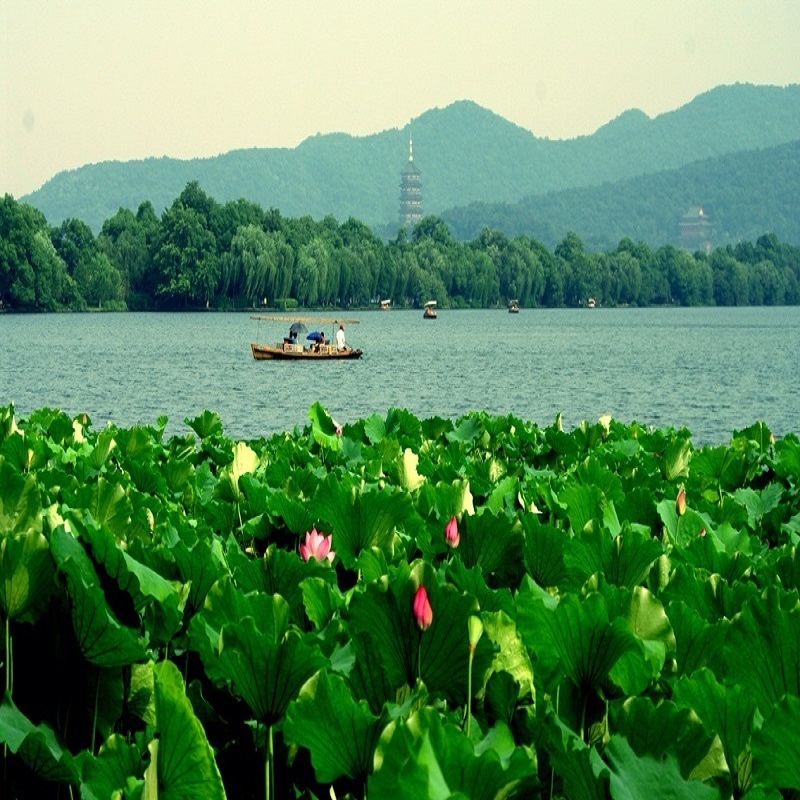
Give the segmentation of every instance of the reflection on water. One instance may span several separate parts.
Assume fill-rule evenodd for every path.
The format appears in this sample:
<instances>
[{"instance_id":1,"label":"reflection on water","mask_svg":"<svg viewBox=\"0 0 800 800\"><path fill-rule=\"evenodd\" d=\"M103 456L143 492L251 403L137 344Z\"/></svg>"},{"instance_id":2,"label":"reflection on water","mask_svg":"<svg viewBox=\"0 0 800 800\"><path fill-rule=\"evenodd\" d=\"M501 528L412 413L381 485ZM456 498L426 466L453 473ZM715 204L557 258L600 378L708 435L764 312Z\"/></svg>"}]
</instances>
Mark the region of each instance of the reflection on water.
<instances>
[{"instance_id":1,"label":"reflection on water","mask_svg":"<svg viewBox=\"0 0 800 800\"><path fill-rule=\"evenodd\" d=\"M562 412L566 428L607 413L624 422L689 427L696 443L728 441L733 431L763 419L777 435L800 431L799 374L795 354L800 351L800 308L524 310L516 316L503 311L440 311L437 321L423 321L421 311L347 313L361 324L346 326L348 341L366 351L362 360L321 363L256 362L250 353L249 341L278 341L285 333L283 324L252 320L247 313L0 315L0 403L14 402L20 415L44 406L60 408L72 415L86 411L97 428L110 420L119 425L152 424L163 413L169 417L168 433L185 432L183 421L207 408L219 412L226 432L233 437L253 438L307 423L308 408L318 399L342 423L400 406L419 416L456 417L476 408L500 415L510 414L547 426Z\"/></svg>"}]
</instances>

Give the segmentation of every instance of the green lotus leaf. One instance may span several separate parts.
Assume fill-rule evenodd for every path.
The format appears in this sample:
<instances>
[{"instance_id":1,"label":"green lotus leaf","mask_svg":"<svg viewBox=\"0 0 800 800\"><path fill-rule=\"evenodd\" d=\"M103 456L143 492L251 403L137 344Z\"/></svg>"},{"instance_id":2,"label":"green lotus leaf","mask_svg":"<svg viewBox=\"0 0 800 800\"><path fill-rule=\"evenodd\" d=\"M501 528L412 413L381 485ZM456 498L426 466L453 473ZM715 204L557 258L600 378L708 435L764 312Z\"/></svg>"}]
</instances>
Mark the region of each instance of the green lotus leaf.
<instances>
[{"instance_id":1,"label":"green lotus leaf","mask_svg":"<svg viewBox=\"0 0 800 800\"><path fill-rule=\"evenodd\" d=\"M44 440L27 432L17 431L6 438L3 442L0 454L9 466L13 466L15 470L21 473L40 470L48 461L48 449L55 452L65 453L61 457L61 461L70 459L60 446L55 444L50 440Z\"/></svg>"},{"instance_id":2,"label":"green lotus leaf","mask_svg":"<svg viewBox=\"0 0 800 800\"><path fill-rule=\"evenodd\" d=\"M711 800L720 798L719 790L696 780L687 781L681 776L675 756L670 755L658 760L648 755L638 756L624 737L616 735L611 737L605 749L605 755L611 767L610 784L611 797L615 800L640 800L647 797L674 798L674 800Z\"/></svg>"},{"instance_id":3,"label":"green lotus leaf","mask_svg":"<svg viewBox=\"0 0 800 800\"><path fill-rule=\"evenodd\" d=\"M51 533L50 549L59 571L65 575L69 592L73 626L80 651L86 659L97 666L106 667L122 666L144 660L146 655L143 641L135 630L121 624L108 605L95 568L81 544L61 526Z\"/></svg>"},{"instance_id":4,"label":"green lotus leaf","mask_svg":"<svg viewBox=\"0 0 800 800\"><path fill-rule=\"evenodd\" d=\"M583 598L573 595L566 595L554 605L548 605L529 583L524 584L517 598L517 626L523 641L534 653L548 674L554 672L555 664L559 666L578 689L597 691L619 659L629 650L641 651L641 646L625 620L618 616L610 620L607 602L601 594L594 592Z\"/></svg>"},{"instance_id":5,"label":"green lotus leaf","mask_svg":"<svg viewBox=\"0 0 800 800\"><path fill-rule=\"evenodd\" d=\"M483 745L474 746L459 729L443 720L437 711L426 706L404 720L393 721L381 735L375 755L375 770L368 780L368 794L375 797L418 798L470 798L474 800L487 800L511 796L516 792L522 797L531 792L535 785L535 757L522 747L507 749L504 737L491 736ZM501 742L500 752L493 748Z\"/></svg>"},{"instance_id":6,"label":"green lotus leaf","mask_svg":"<svg viewBox=\"0 0 800 800\"><path fill-rule=\"evenodd\" d=\"M0 606L6 619L28 622L34 622L45 607L54 589L53 581L54 569L47 540L36 526L32 526L24 533L7 535L0 538Z\"/></svg>"},{"instance_id":7,"label":"green lotus leaf","mask_svg":"<svg viewBox=\"0 0 800 800\"><path fill-rule=\"evenodd\" d=\"M709 734L719 736L734 786L734 792L740 792L747 788L747 775L740 775L740 759L749 741L757 704L745 685L728 685L720 683L709 669L702 668L689 677L683 677L676 682L673 694L674 702L694 711L701 720Z\"/></svg>"},{"instance_id":8,"label":"green lotus leaf","mask_svg":"<svg viewBox=\"0 0 800 800\"><path fill-rule=\"evenodd\" d=\"M189 482L195 470L193 464L188 460L169 457L161 468L164 481L171 492L176 495L182 494Z\"/></svg>"},{"instance_id":9,"label":"green lotus leaf","mask_svg":"<svg viewBox=\"0 0 800 800\"><path fill-rule=\"evenodd\" d=\"M524 561L526 569L533 580L541 587L554 587L562 585L568 576L564 556L564 552L569 539L568 534L548 524L541 523L536 514L522 514L521 521L525 538Z\"/></svg>"},{"instance_id":10,"label":"green lotus leaf","mask_svg":"<svg viewBox=\"0 0 800 800\"><path fill-rule=\"evenodd\" d=\"M151 763L146 772L143 800L217 800L226 796L221 777L211 747L186 695L183 681L176 666L168 661L156 665L154 669L155 683L155 698L158 739L151 743ZM157 775L157 789L154 794L150 791Z\"/></svg>"},{"instance_id":11,"label":"green lotus leaf","mask_svg":"<svg viewBox=\"0 0 800 800\"><path fill-rule=\"evenodd\" d=\"M582 531L567 543L564 549L564 563L577 577L578 586L591 576L596 573L603 575L610 583L631 588L640 584L645 580L654 562L664 552L661 543L648 535L627 526L620 534L613 537L603 528Z\"/></svg>"},{"instance_id":12,"label":"green lotus leaf","mask_svg":"<svg viewBox=\"0 0 800 800\"><path fill-rule=\"evenodd\" d=\"M231 462L224 467L220 472L219 482L220 494L224 499L231 499L237 501L241 500L240 478L255 471L259 465L259 458L249 445L240 441L233 446L233 456Z\"/></svg>"},{"instance_id":13,"label":"green lotus leaf","mask_svg":"<svg viewBox=\"0 0 800 800\"><path fill-rule=\"evenodd\" d=\"M666 480L670 482L674 481L679 478L684 478L688 476L689 472L689 463L693 455L693 451L690 439L684 439L676 437L668 443L664 453L664 471Z\"/></svg>"},{"instance_id":14,"label":"green lotus leaf","mask_svg":"<svg viewBox=\"0 0 800 800\"><path fill-rule=\"evenodd\" d=\"M800 440L796 436L781 438L775 445L775 464L774 468L777 475L790 480L792 484L796 487L800 484Z\"/></svg>"},{"instance_id":15,"label":"green lotus leaf","mask_svg":"<svg viewBox=\"0 0 800 800\"><path fill-rule=\"evenodd\" d=\"M363 783L372 770L373 754L383 727L381 718L372 714L366 701L354 699L344 678L323 670L310 679L303 687L297 699L288 708L284 725L284 735L288 742L296 743L309 750L317 781L328 784L343 775Z\"/></svg>"},{"instance_id":16,"label":"green lotus leaf","mask_svg":"<svg viewBox=\"0 0 800 800\"><path fill-rule=\"evenodd\" d=\"M505 514L496 515L488 511L482 513L466 516L462 519L459 552L467 568L479 567L484 577L494 573L518 571L520 566L520 556L523 550L523 539L520 532Z\"/></svg>"},{"instance_id":17,"label":"green lotus leaf","mask_svg":"<svg viewBox=\"0 0 800 800\"><path fill-rule=\"evenodd\" d=\"M706 446L692 455L692 479L700 482L701 486L708 486L718 495L722 492L730 492L741 485L747 469L744 453L725 446L710 447Z\"/></svg>"},{"instance_id":18,"label":"green lotus leaf","mask_svg":"<svg viewBox=\"0 0 800 800\"><path fill-rule=\"evenodd\" d=\"M603 519L605 499L601 490L595 486L575 483L571 483L557 493L558 503L564 508L572 530L577 533L583 530L594 521Z\"/></svg>"},{"instance_id":19,"label":"green lotus leaf","mask_svg":"<svg viewBox=\"0 0 800 800\"><path fill-rule=\"evenodd\" d=\"M563 795L571 800L606 800L610 796L609 791L610 771L595 748L589 748L581 738L561 721L551 710L546 715L542 733L548 755L554 771L563 783Z\"/></svg>"},{"instance_id":20,"label":"green lotus leaf","mask_svg":"<svg viewBox=\"0 0 800 800\"><path fill-rule=\"evenodd\" d=\"M335 579L335 571L326 563L318 563L314 559L304 562L297 553L280 549L273 544L267 548L262 559L257 560L246 557L238 548L228 547L227 557L236 585L246 592L259 591L269 595L280 594L289 605L292 620L299 625L303 622L304 605L301 584L304 579L311 577L318 577L331 584Z\"/></svg>"},{"instance_id":21,"label":"green lotus leaf","mask_svg":"<svg viewBox=\"0 0 800 800\"><path fill-rule=\"evenodd\" d=\"M744 506L747 512L748 520L751 529L756 530L763 517L776 508L780 504L784 491L782 486L776 482L771 482L763 490L758 491L750 487L743 487L736 490L733 494L735 500Z\"/></svg>"},{"instance_id":22,"label":"green lotus leaf","mask_svg":"<svg viewBox=\"0 0 800 800\"><path fill-rule=\"evenodd\" d=\"M338 589L329 582L319 577L307 577L302 580L300 584L304 608L308 617L317 630L321 630L330 622L334 615L344 607L345 601Z\"/></svg>"},{"instance_id":23,"label":"green lotus leaf","mask_svg":"<svg viewBox=\"0 0 800 800\"><path fill-rule=\"evenodd\" d=\"M800 761L797 756L800 751L800 731L797 724L800 719L800 698L793 695L787 695L774 706L772 713L764 722L761 728L753 733L751 745L753 764L753 773L755 780L769 788L790 789L800 790Z\"/></svg>"},{"instance_id":24,"label":"green lotus leaf","mask_svg":"<svg viewBox=\"0 0 800 800\"><path fill-rule=\"evenodd\" d=\"M208 676L213 680L228 682L247 703L257 720L272 725L282 718L288 704L306 680L326 662L319 648L310 646L289 624L289 606L281 596L254 592L245 594L233 586L228 578L223 578L209 592L203 608L190 622L190 645L199 652Z\"/></svg>"},{"instance_id":25,"label":"green lotus leaf","mask_svg":"<svg viewBox=\"0 0 800 800\"><path fill-rule=\"evenodd\" d=\"M109 529L104 526L98 526L90 516L81 517L73 511L69 516L72 527L78 531L82 539L90 544L94 559L117 584L119 588L130 596L135 610L153 621L146 627L154 640L167 643L182 624L183 610L188 590L167 580L150 568L138 561L120 547Z\"/></svg>"},{"instance_id":26,"label":"green lotus leaf","mask_svg":"<svg viewBox=\"0 0 800 800\"><path fill-rule=\"evenodd\" d=\"M41 533L42 527L41 511L42 506L39 488L33 473L24 477L3 458L0 462L0 529L3 535L24 533L32 529Z\"/></svg>"},{"instance_id":27,"label":"green lotus leaf","mask_svg":"<svg viewBox=\"0 0 800 800\"><path fill-rule=\"evenodd\" d=\"M325 531L333 534L334 549L346 568L352 568L361 552L376 546L390 556L395 532L414 511L408 494L400 490L385 489L361 490L354 485L349 485L334 475L329 475L322 483L313 499L311 506L316 517L326 522Z\"/></svg>"},{"instance_id":28,"label":"green lotus leaf","mask_svg":"<svg viewBox=\"0 0 800 800\"><path fill-rule=\"evenodd\" d=\"M641 756L648 755L659 761L669 752L676 756L682 776L687 779L709 751L713 737L705 732L702 725L689 708L681 707L670 701L665 700L655 705L651 699L646 697L631 697L621 706L615 706L612 710L614 731L624 736L637 755Z\"/></svg>"},{"instance_id":29,"label":"green lotus leaf","mask_svg":"<svg viewBox=\"0 0 800 800\"><path fill-rule=\"evenodd\" d=\"M609 671L609 677L629 695L639 694L653 680L659 677L667 655L675 653L675 638L668 618L660 601L644 587L637 586L630 590L607 584L601 579L598 588L607 601L610 616L616 620L624 620L639 642L640 647L627 650Z\"/></svg>"},{"instance_id":30,"label":"green lotus leaf","mask_svg":"<svg viewBox=\"0 0 800 800\"><path fill-rule=\"evenodd\" d=\"M300 534L310 530L316 521L308 507L306 498L294 498L283 492L273 492L267 501L269 513L272 519L276 520L276 525L281 523L291 532Z\"/></svg>"},{"instance_id":31,"label":"green lotus leaf","mask_svg":"<svg viewBox=\"0 0 800 800\"><path fill-rule=\"evenodd\" d=\"M364 419L363 423L364 433L368 441L374 445L383 440L386 434L386 425L383 418L378 414L374 413Z\"/></svg>"},{"instance_id":32,"label":"green lotus leaf","mask_svg":"<svg viewBox=\"0 0 800 800\"><path fill-rule=\"evenodd\" d=\"M365 591L354 595L350 603L350 626L353 633L367 635L379 655L389 683L395 691L406 685L413 686L419 676L432 694L442 694L456 704L465 703L469 649L467 619L478 609L475 598L460 594L453 586L439 585L433 573L420 561L413 570L406 564L390 569L388 577L367 586ZM414 594L421 583L425 586L433 612L432 624L423 633L417 628L412 611Z\"/></svg>"},{"instance_id":33,"label":"green lotus leaf","mask_svg":"<svg viewBox=\"0 0 800 800\"><path fill-rule=\"evenodd\" d=\"M484 429L480 419L477 415L466 415L459 420L454 429L445 433L445 438L449 441L469 444L473 442L484 433Z\"/></svg>"},{"instance_id":34,"label":"green lotus leaf","mask_svg":"<svg viewBox=\"0 0 800 800\"><path fill-rule=\"evenodd\" d=\"M223 434L223 427L221 421L217 413L205 409L202 413L193 419L185 418L184 421L201 439L204 439Z\"/></svg>"},{"instance_id":35,"label":"green lotus leaf","mask_svg":"<svg viewBox=\"0 0 800 800\"><path fill-rule=\"evenodd\" d=\"M514 617L515 611L514 601L510 590L506 587L492 589L488 587L481 568L477 565L471 568L466 567L460 557L456 555L445 566L447 581L457 588L461 593L471 595L478 600L479 608L483 611L503 611L510 617Z\"/></svg>"},{"instance_id":36,"label":"green lotus leaf","mask_svg":"<svg viewBox=\"0 0 800 800\"><path fill-rule=\"evenodd\" d=\"M71 754L59 743L57 735L50 726L44 723L35 726L16 706L7 691L0 706L0 741L7 746L11 753L16 754L33 773L43 780L74 784L78 783L78 770Z\"/></svg>"},{"instance_id":37,"label":"green lotus leaf","mask_svg":"<svg viewBox=\"0 0 800 800\"><path fill-rule=\"evenodd\" d=\"M123 792L131 778L141 779L144 772L141 753L137 745L127 743L122 735L113 734L102 745L98 754L94 756L87 751L83 751L74 759L80 766L80 797L84 800L104 800L127 797Z\"/></svg>"},{"instance_id":38,"label":"green lotus leaf","mask_svg":"<svg viewBox=\"0 0 800 800\"><path fill-rule=\"evenodd\" d=\"M366 700L373 715L379 715L383 712L385 703L394 703L397 699L397 684L390 680L384 667L383 654L378 652L374 647L370 638L366 633L352 635L350 640L354 654L354 663L348 675L354 697Z\"/></svg>"},{"instance_id":39,"label":"green lotus leaf","mask_svg":"<svg viewBox=\"0 0 800 800\"><path fill-rule=\"evenodd\" d=\"M201 608L208 592L216 581L227 572L226 558L220 541L215 536L207 539L199 539L190 547L180 539L169 550L175 561L180 579L189 589L187 604L193 613Z\"/></svg>"},{"instance_id":40,"label":"green lotus leaf","mask_svg":"<svg viewBox=\"0 0 800 800\"><path fill-rule=\"evenodd\" d=\"M292 630L287 631L278 643L273 643L263 634L252 617L247 617L238 623L225 625L222 630L219 654L220 667L234 686L234 691L244 699L257 719L270 726L282 719L289 703L297 694L301 687L326 661L320 650L306 644L297 632Z\"/></svg>"},{"instance_id":41,"label":"green lotus leaf","mask_svg":"<svg viewBox=\"0 0 800 800\"><path fill-rule=\"evenodd\" d=\"M480 616L485 634L497 647L497 651L494 655L491 666L494 672L503 672L512 676L518 687L518 697L527 696L534 697L533 669L529 655L518 634L514 620L505 613L484 611ZM477 673L477 669L473 664L473 668Z\"/></svg>"},{"instance_id":42,"label":"green lotus leaf","mask_svg":"<svg viewBox=\"0 0 800 800\"><path fill-rule=\"evenodd\" d=\"M724 620L714 624L706 622L697 611L680 601L673 601L667 605L666 612L673 630L676 642L676 663L678 676L684 675L689 676L702 667L707 666L714 668L715 662L719 661L726 635L728 623Z\"/></svg>"},{"instance_id":43,"label":"green lotus leaf","mask_svg":"<svg viewBox=\"0 0 800 800\"><path fill-rule=\"evenodd\" d=\"M312 436L316 442L327 449L338 451L342 449L342 438L341 433L337 436L337 425L334 421L329 413L322 407L320 403L316 402L309 408L308 416L311 421Z\"/></svg>"},{"instance_id":44,"label":"green lotus leaf","mask_svg":"<svg viewBox=\"0 0 800 800\"><path fill-rule=\"evenodd\" d=\"M785 694L800 695L800 608L797 604L797 593L786 594L788 609L782 607L780 590L774 586L768 588L764 595L749 599L731 625L724 649L725 662L728 666L728 679L747 688L749 696L753 697L763 717L769 716L772 708Z\"/></svg>"},{"instance_id":45,"label":"green lotus leaf","mask_svg":"<svg viewBox=\"0 0 800 800\"><path fill-rule=\"evenodd\" d=\"M100 475L94 485L82 487L78 492L74 502L75 507L81 509L84 515L89 514L97 525L104 525L112 532L114 536L124 541L127 537L132 511L132 504L123 486L119 483L110 481Z\"/></svg>"}]
</instances>

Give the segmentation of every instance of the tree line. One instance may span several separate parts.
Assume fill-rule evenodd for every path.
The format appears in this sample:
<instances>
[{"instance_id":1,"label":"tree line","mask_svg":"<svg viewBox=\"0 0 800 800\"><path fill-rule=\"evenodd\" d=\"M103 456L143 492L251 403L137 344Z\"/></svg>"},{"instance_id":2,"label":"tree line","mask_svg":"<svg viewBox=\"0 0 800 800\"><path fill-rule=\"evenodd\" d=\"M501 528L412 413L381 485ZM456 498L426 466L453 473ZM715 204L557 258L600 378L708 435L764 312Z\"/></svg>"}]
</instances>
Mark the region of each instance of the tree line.
<instances>
[{"instance_id":1,"label":"tree line","mask_svg":"<svg viewBox=\"0 0 800 800\"><path fill-rule=\"evenodd\" d=\"M309 307L367 307L387 298L396 307L418 307L430 299L445 307L483 308L504 305L514 298L524 307L568 307L584 305L592 298L597 305L792 305L800 303L800 247L781 242L772 234L705 252L691 253L666 244L656 249L625 237L612 250L588 252L579 236L571 231L551 250L535 238L485 229L472 241L457 241L442 218L427 217L411 230L402 228L387 242L353 217L340 224L331 215L317 222L309 217L289 218L244 199L219 204L195 182L190 182L159 219L150 201L142 202L136 212L124 208L105 221L97 237L84 222L71 218L52 228L39 210L6 194L0 202L0 309L34 311L102 309L169 310L201 307L227 309L290 305Z\"/></svg>"}]
</instances>

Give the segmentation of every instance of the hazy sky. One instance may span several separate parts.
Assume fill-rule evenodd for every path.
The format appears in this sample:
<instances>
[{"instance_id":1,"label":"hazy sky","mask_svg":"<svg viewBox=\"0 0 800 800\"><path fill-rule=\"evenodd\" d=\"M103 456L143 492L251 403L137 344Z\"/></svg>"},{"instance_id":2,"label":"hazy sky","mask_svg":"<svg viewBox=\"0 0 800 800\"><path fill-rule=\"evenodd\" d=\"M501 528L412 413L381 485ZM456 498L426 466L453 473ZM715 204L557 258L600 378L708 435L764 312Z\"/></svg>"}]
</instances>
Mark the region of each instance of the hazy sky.
<instances>
[{"instance_id":1,"label":"hazy sky","mask_svg":"<svg viewBox=\"0 0 800 800\"><path fill-rule=\"evenodd\" d=\"M209 156L243 147L294 147L310 134L338 131L364 135L402 126L428 109L468 98L542 137L565 138L589 133L631 107L653 116L677 108L712 86L737 82L783 85L800 82L800 0L404 0L217 0L0 0L0 192L19 197L35 189L58 172L93 162L166 155L183 158Z\"/></svg>"}]
</instances>

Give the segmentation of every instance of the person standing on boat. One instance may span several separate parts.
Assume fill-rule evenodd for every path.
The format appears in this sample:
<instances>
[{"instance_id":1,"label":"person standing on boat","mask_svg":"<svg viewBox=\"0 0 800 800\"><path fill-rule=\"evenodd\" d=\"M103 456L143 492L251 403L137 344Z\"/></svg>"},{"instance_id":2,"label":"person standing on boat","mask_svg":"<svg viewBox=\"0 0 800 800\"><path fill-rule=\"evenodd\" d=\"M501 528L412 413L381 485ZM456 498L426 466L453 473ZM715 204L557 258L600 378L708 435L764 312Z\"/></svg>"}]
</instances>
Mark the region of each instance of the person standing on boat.
<instances>
[{"instance_id":1,"label":"person standing on boat","mask_svg":"<svg viewBox=\"0 0 800 800\"><path fill-rule=\"evenodd\" d=\"M345 336L344 329L341 323L336 333L336 340L338 349L343 350L345 349Z\"/></svg>"}]
</instances>

